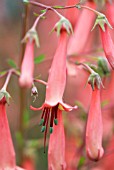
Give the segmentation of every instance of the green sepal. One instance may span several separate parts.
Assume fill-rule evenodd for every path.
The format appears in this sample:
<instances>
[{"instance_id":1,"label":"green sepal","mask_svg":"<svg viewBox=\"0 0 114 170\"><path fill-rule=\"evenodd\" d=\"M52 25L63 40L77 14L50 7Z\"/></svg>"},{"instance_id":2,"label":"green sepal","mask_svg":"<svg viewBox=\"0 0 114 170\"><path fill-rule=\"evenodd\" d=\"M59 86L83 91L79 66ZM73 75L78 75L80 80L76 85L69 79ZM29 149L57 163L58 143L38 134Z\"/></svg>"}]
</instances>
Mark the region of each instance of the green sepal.
<instances>
[{"instance_id":1,"label":"green sepal","mask_svg":"<svg viewBox=\"0 0 114 170\"><path fill-rule=\"evenodd\" d=\"M91 31L93 31L93 29L97 26L95 25L99 25L104 32L105 32L105 24L106 24L112 29L113 29L111 25L108 20L104 14L100 13L97 17L94 25Z\"/></svg>"},{"instance_id":2,"label":"green sepal","mask_svg":"<svg viewBox=\"0 0 114 170\"><path fill-rule=\"evenodd\" d=\"M28 39L32 42L34 40L36 44L37 47L40 47L39 39L36 29L31 28L26 34L22 41L22 43L26 43L28 40Z\"/></svg>"},{"instance_id":3,"label":"green sepal","mask_svg":"<svg viewBox=\"0 0 114 170\"><path fill-rule=\"evenodd\" d=\"M2 89L0 91L0 101L5 97L7 103L9 106L9 99L12 97L10 95L6 90Z\"/></svg>"},{"instance_id":4,"label":"green sepal","mask_svg":"<svg viewBox=\"0 0 114 170\"><path fill-rule=\"evenodd\" d=\"M70 21L66 18L62 16L61 18L55 25L51 32L52 33L55 29L57 32L57 36L59 36L62 28L64 28L70 36L71 33L73 33L72 25L71 25Z\"/></svg>"},{"instance_id":5,"label":"green sepal","mask_svg":"<svg viewBox=\"0 0 114 170\"><path fill-rule=\"evenodd\" d=\"M91 86L93 91L95 88L96 85L99 90L101 85L104 89L104 86L103 86L101 78L98 73L94 72L95 73L91 73L88 79L88 82Z\"/></svg>"}]
</instances>

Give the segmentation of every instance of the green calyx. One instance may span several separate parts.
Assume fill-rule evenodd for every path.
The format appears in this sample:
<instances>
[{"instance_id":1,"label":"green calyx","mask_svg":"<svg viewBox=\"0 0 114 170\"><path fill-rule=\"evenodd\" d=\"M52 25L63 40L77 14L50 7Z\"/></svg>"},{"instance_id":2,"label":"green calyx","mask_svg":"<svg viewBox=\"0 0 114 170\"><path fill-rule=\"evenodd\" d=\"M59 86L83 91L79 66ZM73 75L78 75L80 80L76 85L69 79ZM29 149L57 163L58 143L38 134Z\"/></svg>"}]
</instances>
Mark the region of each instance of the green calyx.
<instances>
[{"instance_id":1,"label":"green calyx","mask_svg":"<svg viewBox=\"0 0 114 170\"><path fill-rule=\"evenodd\" d=\"M6 90L2 89L0 91L0 102L4 97L7 103L8 105L9 103L9 99L12 97L10 95Z\"/></svg>"},{"instance_id":2,"label":"green calyx","mask_svg":"<svg viewBox=\"0 0 114 170\"><path fill-rule=\"evenodd\" d=\"M32 42L34 40L37 47L40 47L39 38L37 32L35 28L31 28L26 34L22 41L22 43L26 43L28 40L28 39Z\"/></svg>"},{"instance_id":3,"label":"green calyx","mask_svg":"<svg viewBox=\"0 0 114 170\"><path fill-rule=\"evenodd\" d=\"M72 25L71 24L69 20L62 16L61 18L55 25L51 32L53 32L55 29L57 32L57 36L59 36L61 32L62 28L63 30L64 28L69 35L72 33L73 33Z\"/></svg>"},{"instance_id":4,"label":"green calyx","mask_svg":"<svg viewBox=\"0 0 114 170\"><path fill-rule=\"evenodd\" d=\"M94 25L91 31L97 26L95 25L99 25L104 32L105 32L105 24L106 24L112 29L113 29L108 20L104 14L100 13L97 17Z\"/></svg>"},{"instance_id":5,"label":"green calyx","mask_svg":"<svg viewBox=\"0 0 114 170\"><path fill-rule=\"evenodd\" d=\"M94 91L95 87L96 85L99 90L101 85L103 87L104 87L102 83L101 77L100 77L98 73L94 72L95 73L91 73L88 79L88 82L91 86Z\"/></svg>"}]
</instances>

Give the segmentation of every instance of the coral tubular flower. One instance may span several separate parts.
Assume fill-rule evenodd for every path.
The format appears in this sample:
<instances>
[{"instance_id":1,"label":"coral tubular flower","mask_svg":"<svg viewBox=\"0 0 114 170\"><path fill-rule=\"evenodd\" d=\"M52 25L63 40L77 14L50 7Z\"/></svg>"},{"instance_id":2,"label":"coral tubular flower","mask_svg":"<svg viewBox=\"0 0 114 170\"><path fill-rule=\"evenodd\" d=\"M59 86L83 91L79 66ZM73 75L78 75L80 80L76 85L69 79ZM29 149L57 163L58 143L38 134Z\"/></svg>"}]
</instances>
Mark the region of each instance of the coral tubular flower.
<instances>
[{"instance_id":1,"label":"coral tubular flower","mask_svg":"<svg viewBox=\"0 0 114 170\"><path fill-rule=\"evenodd\" d=\"M53 129L53 123L57 124L58 115L58 111L61 110L70 111L74 108L77 108L77 106L73 107L64 103L62 99L65 88L66 82L66 57L67 39L67 34L65 30L63 29L60 34L60 36L58 46L55 54L53 60L49 75L48 82L46 88L46 96L44 104L39 108L35 108L31 106L31 109L34 110L39 110L43 109L40 125L42 125L42 127L41 131L44 132L45 130L45 134L44 147L46 138L48 123L50 117L50 133L52 133Z\"/></svg>"},{"instance_id":2,"label":"coral tubular flower","mask_svg":"<svg viewBox=\"0 0 114 170\"><path fill-rule=\"evenodd\" d=\"M64 127L62 119L62 112L60 109L58 112L58 126L55 126L54 124L54 131L50 136L49 144L48 155L48 170L65 170L66 166L65 157L65 140Z\"/></svg>"},{"instance_id":3,"label":"coral tubular flower","mask_svg":"<svg viewBox=\"0 0 114 170\"><path fill-rule=\"evenodd\" d=\"M103 128L102 121L101 108L100 95L100 91L95 84L94 90L92 92L92 97L89 111L87 123L86 136L86 149L87 155L91 160L98 161L103 155L104 151L102 147L102 142Z\"/></svg>"},{"instance_id":4,"label":"coral tubular flower","mask_svg":"<svg viewBox=\"0 0 114 170\"><path fill-rule=\"evenodd\" d=\"M69 40L67 51L67 54L68 56L73 55L77 55L81 53L84 49L88 40L88 39L91 29L93 23L95 18L95 14L88 10L84 9L83 10L81 14L78 19L74 29L74 33ZM96 8L94 7L96 7L94 2L87 2L86 5L94 9Z\"/></svg>"},{"instance_id":5,"label":"coral tubular flower","mask_svg":"<svg viewBox=\"0 0 114 170\"><path fill-rule=\"evenodd\" d=\"M101 35L102 43L105 54L108 61L113 69L114 69L114 44L111 38L110 34L108 30L108 26L106 23L104 26L105 30L104 32L100 26L99 25Z\"/></svg>"},{"instance_id":6,"label":"coral tubular flower","mask_svg":"<svg viewBox=\"0 0 114 170\"><path fill-rule=\"evenodd\" d=\"M33 80L34 64L34 40L31 40L30 37L27 41L25 52L21 67L21 73L19 81L20 85L20 86L25 87L26 87L30 88L32 85Z\"/></svg>"},{"instance_id":7,"label":"coral tubular flower","mask_svg":"<svg viewBox=\"0 0 114 170\"><path fill-rule=\"evenodd\" d=\"M23 169L16 166L15 158L15 154L13 146L11 137L9 127L7 118L6 113L6 107L5 109L6 100L4 96L0 101L0 137L1 135L0 142L0 170L21 170Z\"/></svg>"}]
</instances>

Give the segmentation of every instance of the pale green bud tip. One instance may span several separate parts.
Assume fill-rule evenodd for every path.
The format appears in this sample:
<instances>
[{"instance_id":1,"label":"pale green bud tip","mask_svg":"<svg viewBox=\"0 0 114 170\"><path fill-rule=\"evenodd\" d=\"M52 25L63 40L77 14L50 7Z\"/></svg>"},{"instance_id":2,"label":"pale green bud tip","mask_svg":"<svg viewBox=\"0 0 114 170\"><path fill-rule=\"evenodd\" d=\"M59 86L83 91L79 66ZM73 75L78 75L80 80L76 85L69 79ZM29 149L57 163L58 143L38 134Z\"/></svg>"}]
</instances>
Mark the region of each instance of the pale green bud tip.
<instances>
[{"instance_id":1,"label":"pale green bud tip","mask_svg":"<svg viewBox=\"0 0 114 170\"><path fill-rule=\"evenodd\" d=\"M29 0L23 0L23 3L28 4L29 2Z\"/></svg>"}]
</instances>

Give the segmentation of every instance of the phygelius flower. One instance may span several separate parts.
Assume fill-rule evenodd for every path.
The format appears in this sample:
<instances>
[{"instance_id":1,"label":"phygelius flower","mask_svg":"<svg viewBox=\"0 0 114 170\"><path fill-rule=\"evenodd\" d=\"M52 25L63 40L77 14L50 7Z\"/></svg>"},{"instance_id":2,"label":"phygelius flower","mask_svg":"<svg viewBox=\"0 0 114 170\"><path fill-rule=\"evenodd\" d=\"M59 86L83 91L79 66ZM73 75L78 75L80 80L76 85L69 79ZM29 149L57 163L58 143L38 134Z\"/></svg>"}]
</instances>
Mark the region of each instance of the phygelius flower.
<instances>
[{"instance_id":1,"label":"phygelius flower","mask_svg":"<svg viewBox=\"0 0 114 170\"><path fill-rule=\"evenodd\" d=\"M34 64L34 43L33 39L32 41L28 39L26 46L25 52L23 60L21 67L21 75L19 81L19 82L22 87L26 87L30 88L32 85L33 80Z\"/></svg>"},{"instance_id":2,"label":"phygelius flower","mask_svg":"<svg viewBox=\"0 0 114 170\"><path fill-rule=\"evenodd\" d=\"M97 24L98 26L99 24L99 28L100 30L102 43L105 54L106 57L112 68L114 69L114 45L109 32L108 27L112 28L105 15L101 13L100 12L97 18L93 27L93 30Z\"/></svg>"},{"instance_id":3,"label":"phygelius flower","mask_svg":"<svg viewBox=\"0 0 114 170\"><path fill-rule=\"evenodd\" d=\"M87 41L88 41L89 36L91 32L91 28L95 18L95 14L92 12L86 9L83 9L81 14L79 15L79 19L78 19L74 29L74 32L72 36L70 37L67 50L67 54L68 56L73 55L77 55L81 53L85 49ZM94 9L95 9L96 6L94 2L87 2L86 5Z\"/></svg>"},{"instance_id":4,"label":"phygelius flower","mask_svg":"<svg viewBox=\"0 0 114 170\"><path fill-rule=\"evenodd\" d=\"M57 49L53 59L52 65L50 71L48 80L46 90L46 95L44 104L39 108L35 108L31 106L31 109L35 110L39 110L43 109L43 111L41 119L42 130L40 131L45 131L45 135L47 133L47 129L49 117L50 117L50 132L54 131L53 130L53 121L56 125L57 123L57 115L59 110L71 111L74 108L78 108L76 107L77 106L73 107L64 103L62 99L65 88L66 82L66 57L67 39L67 32L65 31L61 31Z\"/></svg>"},{"instance_id":5,"label":"phygelius flower","mask_svg":"<svg viewBox=\"0 0 114 170\"><path fill-rule=\"evenodd\" d=\"M37 35L36 30L32 29L30 29L25 36L25 37L22 42L26 42L26 46L24 55L21 67L21 74L19 80L19 82L20 86L30 88L32 85L33 81L34 65L34 44L36 43L37 46L39 46L38 39Z\"/></svg>"},{"instance_id":6,"label":"phygelius flower","mask_svg":"<svg viewBox=\"0 0 114 170\"><path fill-rule=\"evenodd\" d=\"M101 110L100 91L99 86L101 82L100 83L100 78L97 73L92 77L91 81L89 78L89 83L93 82L95 83L94 86L92 85L93 88L91 101L90 105L90 109L89 110L87 123L86 134L86 151L87 155L91 160L98 161L103 155L104 151L102 147L102 143L103 129L102 119Z\"/></svg>"},{"instance_id":7,"label":"phygelius flower","mask_svg":"<svg viewBox=\"0 0 114 170\"><path fill-rule=\"evenodd\" d=\"M40 124L41 122L42 127L41 131L43 132L45 131L44 147L45 147L46 137L49 119L50 117L50 133L54 133L51 137L50 139L49 146L49 150L48 154L49 158L49 166L48 164L49 170L64 170L65 168L65 153L64 155L65 149L65 142L63 126L62 119L62 115L61 115L63 110L67 111L71 111L73 108L77 108L77 106L73 107L64 103L62 99L65 88L66 82L66 59L67 39L67 31L66 33L65 29L61 29L58 45L56 52L54 56L51 68L49 74L49 76L46 88L46 96L44 104L39 108L38 109L31 107L31 109L36 110L44 109L43 110L43 111ZM55 132L53 132L53 128L53 124L57 125L59 122L59 124L56 128L54 125L54 128ZM56 147L55 149L56 146L57 148L56 152L55 151ZM58 154L56 156L55 152L56 153ZM55 142L58 141L57 143ZM59 159L61 160L56 160ZM55 148L54 146L55 144Z\"/></svg>"},{"instance_id":8,"label":"phygelius flower","mask_svg":"<svg viewBox=\"0 0 114 170\"><path fill-rule=\"evenodd\" d=\"M6 98L5 96L0 99L0 137L1 135L0 142L0 170L21 170L23 169L16 166L15 153L13 146L13 145L10 133L8 122L6 114L6 110L5 106L6 102ZM1 91L2 97L3 95Z\"/></svg>"},{"instance_id":9,"label":"phygelius flower","mask_svg":"<svg viewBox=\"0 0 114 170\"><path fill-rule=\"evenodd\" d=\"M112 40L111 36L108 29L108 25L106 24L103 26L105 27L105 31L104 32L100 26L100 31L101 35L102 43L105 54L106 57L112 68L114 69L114 44Z\"/></svg>"}]
</instances>

